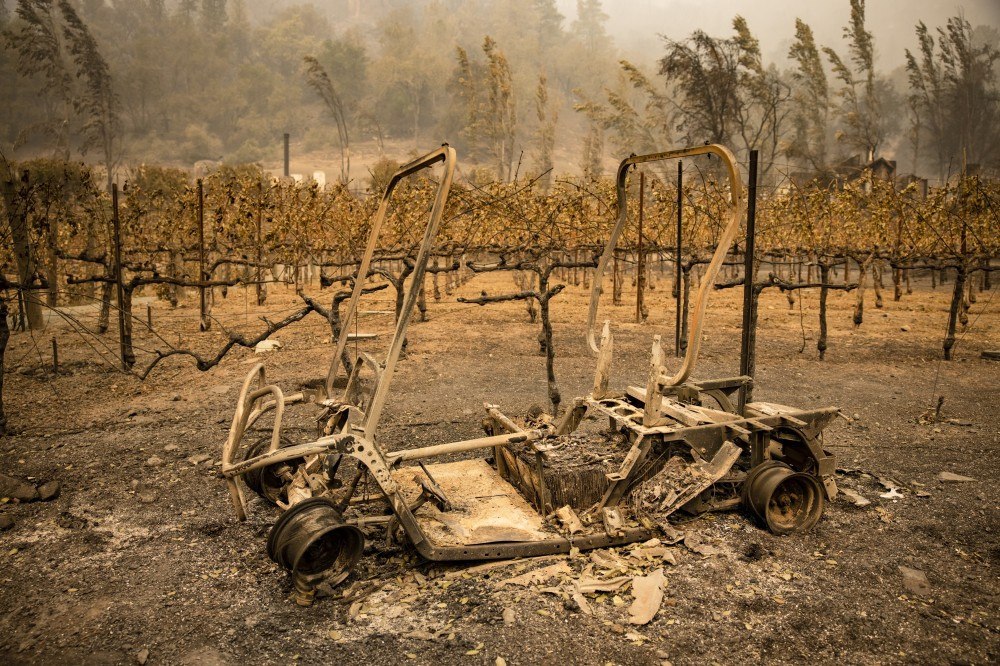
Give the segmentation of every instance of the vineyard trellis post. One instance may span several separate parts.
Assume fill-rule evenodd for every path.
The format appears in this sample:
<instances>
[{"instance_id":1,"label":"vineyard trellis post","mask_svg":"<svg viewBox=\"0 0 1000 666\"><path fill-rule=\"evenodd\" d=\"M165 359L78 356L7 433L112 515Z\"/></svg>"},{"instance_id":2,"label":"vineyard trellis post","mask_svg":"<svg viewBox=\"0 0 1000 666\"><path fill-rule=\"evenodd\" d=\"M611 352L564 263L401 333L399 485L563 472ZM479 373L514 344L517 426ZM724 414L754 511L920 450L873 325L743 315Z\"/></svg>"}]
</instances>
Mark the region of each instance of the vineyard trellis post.
<instances>
[{"instance_id":1,"label":"vineyard trellis post","mask_svg":"<svg viewBox=\"0 0 1000 666\"><path fill-rule=\"evenodd\" d=\"M740 374L753 378L755 367L756 319L756 296L754 289L755 220L757 188L758 150L751 150L749 160L748 203L746 225L746 237L744 249L744 284L740 368ZM741 384L738 396L738 413L744 414L746 403L752 400L753 384Z\"/></svg>"},{"instance_id":2,"label":"vineyard trellis post","mask_svg":"<svg viewBox=\"0 0 1000 666\"><path fill-rule=\"evenodd\" d=\"M644 211L645 171L640 171L639 176L639 199L637 257L636 298L636 323L642 323L644 307L643 301L644 277L643 221Z\"/></svg>"},{"instance_id":3,"label":"vineyard trellis post","mask_svg":"<svg viewBox=\"0 0 1000 666\"><path fill-rule=\"evenodd\" d=\"M283 135L283 175L286 179L290 177L290 134L286 132Z\"/></svg>"},{"instance_id":4,"label":"vineyard trellis post","mask_svg":"<svg viewBox=\"0 0 1000 666\"><path fill-rule=\"evenodd\" d=\"M203 179L197 179L197 190L198 206L197 210L198 220L199 248L199 278L198 282L203 283L207 281L206 271L205 264L206 266L204 227L204 198ZM210 323L206 315L206 295L205 286L202 283L199 288L200 329L202 332L210 330Z\"/></svg>"},{"instance_id":5,"label":"vineyard trellis post","mask_svg":"<svg viewBox=\"0 0 1000 666\"><path fill-rule=\"evenodd\" d=\"M263 247L262 242L262 219L263 197L263 184L258 180L257 186L258 192L256 223L256 259L255 282L256 301L258 306L262 306L266 298L266 293L262 280Z\"/></svg>"},{"instance_id":6,"label":"vineyard trellis post","mask_svg":"<svg viewBox=\"0 0 1000 666\"><path fill-rule=\"evenodd\" d=\"M683 164L679 159L677 175L677 203L676 256L676 275L674 288L676 300L675 335L675 356L681 357L681 341L682 335L681 330L682 304L681 283L683 278L682 273L682 210Z\"/></svg>"},{"instance_id":7,"label":"vineyard trellis post","mask_svg":"<svg viewBox=\"0 0 1000 666\"><path fill-rule=\"evenodd\" d=\"M134 356L129 352L130 344L128 328L130 328L126 319L125 294L123 282L123 273L121 255L121 232L118 188L117 183L112 183L112 207L114 255L114 275L117 305L119 332L119 342L120 358L123 371L127 372L134 361Z\"/></svg>"}]
</instances>

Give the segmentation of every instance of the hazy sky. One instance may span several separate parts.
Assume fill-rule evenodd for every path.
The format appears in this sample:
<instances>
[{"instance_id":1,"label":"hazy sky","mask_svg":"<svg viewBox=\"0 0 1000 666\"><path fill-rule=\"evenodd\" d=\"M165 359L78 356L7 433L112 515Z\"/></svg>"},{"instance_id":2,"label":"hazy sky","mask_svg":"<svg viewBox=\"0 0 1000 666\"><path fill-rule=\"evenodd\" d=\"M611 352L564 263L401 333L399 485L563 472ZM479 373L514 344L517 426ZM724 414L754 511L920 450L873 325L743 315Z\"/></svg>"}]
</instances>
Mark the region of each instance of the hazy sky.
<instances>
[{"instance_id":1,"label":"hazy sky","mask_svg":"<svg viewBox=\"0 0 1000 666\"><path fill-rule=\"evenodd\" d=\"M699 28L714 36L731 36L731 19L737 14L743 15L760 41L764 58L783 67L789 66L786 59L788 49L794 37L795 17L801 18L811 26L819 44L841 51L846 45L842 38L842 29L848 22L850 9L849 0L603 0L604 11L610 16L609 29L621 51L631 54L648 53L651 60L660 56L663 49L657 35L661 34L673 39L681 39ZM866 25L874 35L879 67L887 72L905 64L904 48L915 49L914 25L921 19L931 28L945 24L947 18L961 11L974 26L984 24L1000 28L1000 0L869 0L866 4ZM576 0L557 0L561 11L571 22L575 14Z\"/></svg>"}]
</instances>

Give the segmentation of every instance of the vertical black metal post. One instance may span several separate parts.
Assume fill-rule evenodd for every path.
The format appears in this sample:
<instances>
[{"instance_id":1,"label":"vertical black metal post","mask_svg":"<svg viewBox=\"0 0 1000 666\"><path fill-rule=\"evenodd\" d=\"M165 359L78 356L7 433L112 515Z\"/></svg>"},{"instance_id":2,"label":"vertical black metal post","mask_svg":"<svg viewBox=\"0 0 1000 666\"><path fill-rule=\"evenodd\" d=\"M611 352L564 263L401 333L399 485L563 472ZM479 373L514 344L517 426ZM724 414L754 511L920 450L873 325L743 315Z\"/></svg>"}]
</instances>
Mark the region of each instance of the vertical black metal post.
<instances>
[{"instance_id":1,"label":"vertical black metal post","mask_svg":"<svg viewBox=\"0 0 1000 666\"><path fill-rule=\"evenodd\" d=\"M199 252L199 282L203 283L206 281L205 270L206 259L204 231L204 204L203 181L199 179L197 180L198 214ZM206 294L204 285L199 285L199 292L200 320L200 330L203 331L209 330L206 324Z\"/></svg>"},{"instance_id":2,"label":"vertical black metal post","mask_svg":"<svg viewBox=\"0 0 1000 666\"><path fill-rule=\"evenodd\" d=\"M740 375L753 377L755 368L756 306L754 290L755 217L757 189L758 151L750 150L748 197L744 266L744 289L740 368ZM752 401L752 383L740 387L738 399L738 412L744 414L746 402Z\"/></svg>"},{"instance_id":3,"label":"vertical black metal post","mask_svg":"<svg viewBox=\"0 0 1000 666\"><path fill-rule=\"evenodd\" d=\"M120 222L118 192L117 183L112 183L112 190L114 248L115 280L118 316L120 357L123 371L128 372L128 365L126 349L126 329L123 280L121 260L121 245Z\"/></svg>"},{"instance_id":4,"label":"vertical black metal post","mask_svg":"<svg viewBox=\"0 0 1000 666\"><path fill-rule=\"evenodd\" d=\"M263 261L262 234L263 184L258 181L258 196L257 207L256 230L256 272L255 276L256 300L258 306L263 305L264 301L264 292L262 282L262 269L261 265Z\"/></svg>"},{"instance_id":5,"label":"vertical black metal post","mask_svg":"<svg viewBox=\"0 0 1000 666\"><path fill-rule=\"evenodd\" d=\"M644 171L640 171L639 210L638 221L637 266L636 287L637 285L636 302L636 323L642 323L644 277L644 262L643 257L644 253L643 242L644 193L645 185Z\"/></svg>"},{"instance_id":6,"label":"vertical black metal post","mask_svg":"<svg viewBox=\"0 0 1000 666\"><path fill-rule=\"evenodd\" d=\"M289 147L290 133L283 133L283 174L285 178L290 177L290 154Z\"/></svg>"},{"instance_id":7,"label":"vertical black metal post","mask_svg":"<svg viewBox=\"0 0 1000 666\"><path fill-rule=\"evenodd\" d=\"M682 161L679 160L677 178L677 219L676 242L676 275L675 279L676 301L675 342L675 356L681 356L681 333L682 301L682 268L681 264L682 258L682 195L683 173Z\"/></svg>"}]
</instances>

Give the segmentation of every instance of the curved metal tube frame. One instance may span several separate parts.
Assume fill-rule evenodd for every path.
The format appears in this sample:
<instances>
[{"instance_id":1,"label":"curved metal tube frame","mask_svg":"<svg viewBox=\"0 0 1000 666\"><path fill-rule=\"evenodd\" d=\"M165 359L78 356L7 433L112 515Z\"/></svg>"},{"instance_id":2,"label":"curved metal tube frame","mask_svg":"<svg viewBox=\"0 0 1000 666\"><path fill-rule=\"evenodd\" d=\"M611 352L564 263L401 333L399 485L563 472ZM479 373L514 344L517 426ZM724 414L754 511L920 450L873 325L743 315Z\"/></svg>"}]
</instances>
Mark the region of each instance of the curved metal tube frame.
<instances>
[{"instance_id":1,"label":"curved metal tube frame","mask_svg":"<svg viewBox=\"0 0 1000 666\"><path fill-rule=\"evenodd\" d=\"M688 333L688 345L682 365L675 375L665 380L664 384L670 386L681 384L691 375L698 357L704 316L707 306L708 295L731 245L736 237L742 217L743 189L738 166L732 152L717 143L697 147L639 156L631 156L620 163L617 174L617 189L618 217L595 273L588 314L587 333L587 342L594 354L599 352L595 329L597 314L602 288L603 274L613 254L627 218L627 203L626 180L629 168L636 165L657 161L707 154L717 155L725 164L730 182L730 195L731 209L730 218L720 237L714 254L698 291L691 327Z\"/></svg>"},{"instance_id":2,"label":"curved metal tube frame","mask_svg":"<svg viewBox=\"0 0 1000 666\"><path fill-rule=\"evenodd\" d=\"M388 352L384 371L373 395L363 423L365 438L372 439L377 426L399 354L401 350L409 320L425 275L427 261L439 227L453 178L456 162L456 151L446 144L440 148L402 167L392 176L382 197L355 280L354 289L349 301L342 328L326 381L326 394L331 397L350 329L348 324L356 314L358 303L367 281L371 262L386 215L389 200L394 189L402 179L423 169L443 161L444 168L430 216L417 256L410 289L400 315Z\"/></svg>"}]
</instances>

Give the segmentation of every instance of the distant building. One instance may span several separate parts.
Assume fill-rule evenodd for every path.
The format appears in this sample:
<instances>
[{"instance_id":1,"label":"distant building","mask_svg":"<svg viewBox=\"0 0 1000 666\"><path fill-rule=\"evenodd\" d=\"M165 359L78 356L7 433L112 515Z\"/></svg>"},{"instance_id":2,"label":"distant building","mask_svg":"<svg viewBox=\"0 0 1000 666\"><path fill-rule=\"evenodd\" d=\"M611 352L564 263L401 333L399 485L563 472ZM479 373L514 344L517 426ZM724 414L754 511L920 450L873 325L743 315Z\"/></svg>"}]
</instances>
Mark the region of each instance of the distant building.
<instances>
[{"instance_id":1,"label":"distant building","mask_svg":"<svg viewBox=\"0 0 1000 666\"><path fill-rule=\"evenodd\" d=\"M896 161L880 157L872 161L863 162L860 155L854 155L829 167L823 171L803 171L791 173L789 177L793 184L797 186L802 186L815 183L823 187L842 189L846 183L860 179L867 172L871 173L872 178L892 182L896 180Z\"/></svg>"},{"instance_id":2,"label":"distant building","mask_svg":"<svg viewBox=\"0 0 1000 666\"><path fill-rule=\"evenodd\" d=\"M928 194L928 179L917 176L913 174L907 174L896 178L896 189L900 191L904 190L912 185L914 186L914 198L921 201L926 199Z\"/></svg>"}]
</instances>

